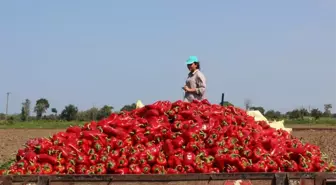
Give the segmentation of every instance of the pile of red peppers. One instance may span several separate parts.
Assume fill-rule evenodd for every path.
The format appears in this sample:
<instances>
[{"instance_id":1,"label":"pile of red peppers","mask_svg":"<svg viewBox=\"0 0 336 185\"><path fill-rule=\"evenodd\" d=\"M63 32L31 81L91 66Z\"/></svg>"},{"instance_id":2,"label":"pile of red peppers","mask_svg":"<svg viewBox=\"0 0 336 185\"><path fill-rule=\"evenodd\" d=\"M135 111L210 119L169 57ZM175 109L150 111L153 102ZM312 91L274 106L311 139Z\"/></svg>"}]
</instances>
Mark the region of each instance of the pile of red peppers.
<instances>
[{"instance_id":1,"label":"pile of red peppers","mask_svg":"<svg viewBox=\"0 0 336 185\"><path fill-rule=\"evenodd\" d=\"M206 100L189 103L181 101L172 102L160 101L129 112L112 113L109 117L97 122L93 121L81 126L73 126L68 128L63 132L59 132L48 138L37 138L31 139L25 143L25 148L18 150L15 162L7 170L2 170L0 174L147 174L173 174L196 173L224 173L247 172L313 172L336 171L335 165L325 158L318 146L303 142L299 139L294 137L284 130L271 128L265 121L256 121L243 110L239 108L231 106L224 107L216 104L211 104Z\"/></svg>"}]
</instances>

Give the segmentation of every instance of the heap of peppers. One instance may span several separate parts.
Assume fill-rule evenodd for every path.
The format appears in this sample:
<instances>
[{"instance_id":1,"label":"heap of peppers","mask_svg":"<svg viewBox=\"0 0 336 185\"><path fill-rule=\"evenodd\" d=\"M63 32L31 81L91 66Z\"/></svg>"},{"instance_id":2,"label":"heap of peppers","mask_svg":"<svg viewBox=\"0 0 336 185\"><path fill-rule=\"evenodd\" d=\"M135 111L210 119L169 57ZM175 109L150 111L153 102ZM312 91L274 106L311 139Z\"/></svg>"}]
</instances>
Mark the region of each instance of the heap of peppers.
<instances>
[{"instance_id":1,"label":"heap of peppers","mask_svg":"<svg viewBox=\"0 0 336 185\"><path fill-rule=\"evenodd\" d=\"M25 143L25 148L19 149L16 155L16 161L7 170L2 170L0 174L172 174L195 173L224 173L247 172L313 172L336 171L335 165L328 161L321 152L318 146L303 142L282 129L276 130L263 121L256 121L243 110L239 108L231 106L224 107L216 104L210 104L207 100L195 101L191 103L180 101L173 102L165 101L158 101L151 105L147 105L142 108L127 112L113 113L107 118L97 122L93 121L81 126L72 126L47 138L37 138L31 139Z\"/></svg>"}]
</instances>

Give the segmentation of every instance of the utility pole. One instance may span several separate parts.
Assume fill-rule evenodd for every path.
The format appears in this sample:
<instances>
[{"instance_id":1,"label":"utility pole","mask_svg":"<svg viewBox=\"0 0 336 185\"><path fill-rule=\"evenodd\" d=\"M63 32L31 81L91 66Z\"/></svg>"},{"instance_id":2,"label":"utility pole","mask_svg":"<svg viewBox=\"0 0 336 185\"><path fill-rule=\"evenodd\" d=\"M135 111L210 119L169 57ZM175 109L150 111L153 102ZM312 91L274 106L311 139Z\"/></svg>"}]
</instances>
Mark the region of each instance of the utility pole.
<instances>
[{"instance_id":1,"label":"utility pole","mask_svg":"<svg viewBox=\"0 0 336 185\"><path fill-rule=\"evenodd\" d=\"M6 93L7 95L6 107L6 111L5 120L7 121L8 112L8 108L9 96L11 93L12 92L8 92Z\"/></svg>"}]
</instances>

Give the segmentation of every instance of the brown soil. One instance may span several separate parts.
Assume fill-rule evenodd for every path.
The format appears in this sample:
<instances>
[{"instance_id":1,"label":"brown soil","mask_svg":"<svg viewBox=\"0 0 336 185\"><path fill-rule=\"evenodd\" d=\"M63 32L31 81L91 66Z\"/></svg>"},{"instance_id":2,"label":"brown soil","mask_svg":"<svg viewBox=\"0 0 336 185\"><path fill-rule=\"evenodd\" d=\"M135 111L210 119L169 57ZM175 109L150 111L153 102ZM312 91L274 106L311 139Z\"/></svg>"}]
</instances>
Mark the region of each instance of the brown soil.
<instances>
[{"instance_id":1,"label":"brown soil","mask_svg":"<svg viewBox=\"0 0 336 185\"><path fill-rule=\"evenodd\" d=\"M47 137L61 130L53 129L0 129L0 164L7 161L12 159L15 158L16 152L17 154L18 149L22 148L25 143L29 138L42 137Z\"/></svg>"},{"instance_id":2,"label":"brown soil","mask_svg":"<svg viewBox=\"0 0 336 185\"><path fill-rule=\"evenodd\" d=\"M0 164L14 158L17 151L24 144L27 139L37 137L47 137L56 132L61 131L56 129L4 129L0 131ZM307 142L320 146L322 152L326 153L330 159L336 159L336 131L321 131L307 130L305 131L293 131L293 135L297 137L301 137Z\"/></svg>"}]
</instances>

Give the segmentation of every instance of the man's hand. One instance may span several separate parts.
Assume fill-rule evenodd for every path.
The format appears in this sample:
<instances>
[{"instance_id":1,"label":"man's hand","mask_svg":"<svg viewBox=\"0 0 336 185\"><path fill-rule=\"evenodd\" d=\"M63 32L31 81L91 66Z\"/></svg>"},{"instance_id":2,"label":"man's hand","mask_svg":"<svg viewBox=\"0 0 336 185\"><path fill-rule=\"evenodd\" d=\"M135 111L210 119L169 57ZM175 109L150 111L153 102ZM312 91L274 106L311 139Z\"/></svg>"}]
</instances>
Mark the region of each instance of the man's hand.
<instances>
[{"instance_id":1,"label":"man's hand","mask_svg":"<svg viewBox=\"0 0 336 185\"><path fill-rule=\"evenodd\" d=\"M184 88L185 92L186 92L193 93L191 92L196 92L196 89L192 89L186 86L184 86L183 90Z\"/></svg>"}]
</instances>

